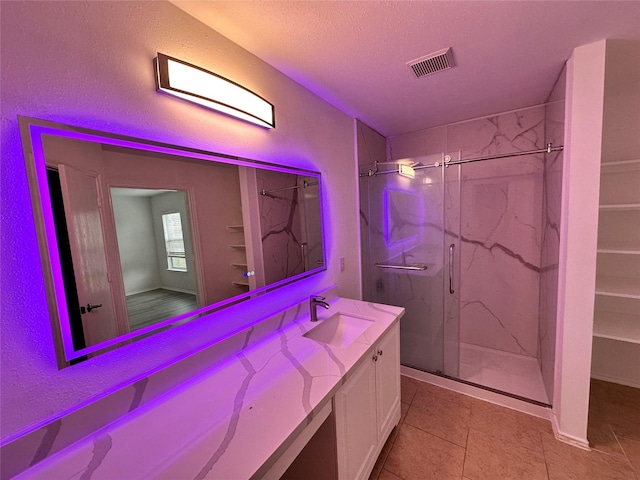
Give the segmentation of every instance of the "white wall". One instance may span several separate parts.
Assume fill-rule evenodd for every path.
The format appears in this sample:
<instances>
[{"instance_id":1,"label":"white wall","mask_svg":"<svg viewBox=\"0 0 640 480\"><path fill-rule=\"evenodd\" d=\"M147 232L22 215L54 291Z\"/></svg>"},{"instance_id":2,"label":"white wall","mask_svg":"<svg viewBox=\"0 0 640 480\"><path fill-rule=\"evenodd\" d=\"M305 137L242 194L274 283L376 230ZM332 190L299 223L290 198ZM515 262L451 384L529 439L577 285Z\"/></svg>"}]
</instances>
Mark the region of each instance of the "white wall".
<instances>
[{"instance_id":1,"label":"white wall","mask_svg":"<svg viewBox=\"0 0 640 480\"><path fill-rule=\"evenodd\" d=\"M599 177L600 168L606 40L576 48L567 64L567 87L565 105L565 124L559 264L558 281L558 318L556 342L556 358L553 407L554 427L558 435L568 441L584 446L588 445L586 434L587 427L595 286Z\"/></svg>"},{"instance_id":2,"label":"white wall","mask_svg":"<svg viewBox=\"0 0 640 480\"><path fill-rule=\"evenodd\" d=\"M160 287L160 273L158 267L156 245L151 214L151 203L149 197L139 197L124 195L114 195L112 189L111 196L121 265L124 285L126 295L130 295L151 290Z\"/></svg>"},{"instance_id":3,"label":"white wall","mask_svg":"<svg viewBox=\"0 0 640 480\"><path fill-rule=\"evenodd\" d=\"M605 73L604 114L602 141L602 162L631 160L640 158L640 41L607 40Z\"/></svg>"},{"instance_id":4,"label":"white wall","mask_svg":"<svg viewBox=\"0 0 640 480\"><path fill-rule=\"evenodd\" d=\"M256 57L167 2L94 2L4 1L0 3L2 89L0 93L1 116L2 246L1 271L2 311L0 326L1 435L3 443L74 408L127 384L214 341L207 327L215 322L215 315L202 318L106 353L61 371L57 369L23 156L16 116L20 114L165 142L317 170L322 172L328 272L246 302L233 329L308 298L309 294L337 284L339 295L358 298L360 278L356 178L353 120ZM276 130L266 130L156 92L151 61L159 51L207 68L248 87L275 104ZM338 273L337 258L346 257L346 271Z\"/></svg>"}]
</instances>

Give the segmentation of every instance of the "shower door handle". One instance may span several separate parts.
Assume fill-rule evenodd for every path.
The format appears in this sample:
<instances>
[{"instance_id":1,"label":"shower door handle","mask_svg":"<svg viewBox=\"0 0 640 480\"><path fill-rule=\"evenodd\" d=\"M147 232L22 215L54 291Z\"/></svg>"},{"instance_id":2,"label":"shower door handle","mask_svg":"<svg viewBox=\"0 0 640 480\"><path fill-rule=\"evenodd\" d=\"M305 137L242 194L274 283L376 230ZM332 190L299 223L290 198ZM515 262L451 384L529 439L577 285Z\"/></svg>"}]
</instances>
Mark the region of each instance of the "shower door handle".
<instances>
[{"instance_id":1,"label":"shower door handle","mask_svg":"<svg viewBox=\"0 0 640 480\"><path fill-rule=\"evenodd\" d=\"M450 244L449 249L449 292L450 294L454 294L455 292L453 288L453 275L454 253L454 249L455 245L454 244Z\"/></svg>"}]
</instances>

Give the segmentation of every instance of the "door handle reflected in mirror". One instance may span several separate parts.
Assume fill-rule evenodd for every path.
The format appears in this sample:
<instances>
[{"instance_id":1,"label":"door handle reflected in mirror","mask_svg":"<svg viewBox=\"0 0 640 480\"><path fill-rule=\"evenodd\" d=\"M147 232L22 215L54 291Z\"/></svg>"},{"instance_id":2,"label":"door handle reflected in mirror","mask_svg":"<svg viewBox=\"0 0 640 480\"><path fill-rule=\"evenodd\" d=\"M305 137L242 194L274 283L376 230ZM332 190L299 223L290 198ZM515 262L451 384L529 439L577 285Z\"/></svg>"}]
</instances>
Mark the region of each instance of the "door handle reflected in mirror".
<instances>
[{"instance_id":1,"label":"door handle reflected in mirror","mask_svg":"<svg viewBox=\"0 0 640 480\"><path fill-rule=\"evenodd\" d=\"M90 312L95 309L102 307L102 304L92 305L94 304L87 304L87 312Z\"/></svg>"}]
</instances>

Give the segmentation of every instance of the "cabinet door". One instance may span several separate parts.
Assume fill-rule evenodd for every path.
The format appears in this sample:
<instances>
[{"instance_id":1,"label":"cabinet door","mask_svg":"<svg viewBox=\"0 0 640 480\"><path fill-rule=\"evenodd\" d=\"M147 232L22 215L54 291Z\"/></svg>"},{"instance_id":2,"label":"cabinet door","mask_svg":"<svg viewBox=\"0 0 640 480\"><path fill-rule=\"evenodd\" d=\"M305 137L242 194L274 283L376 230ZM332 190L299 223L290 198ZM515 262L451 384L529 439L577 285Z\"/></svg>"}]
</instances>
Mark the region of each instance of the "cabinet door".
<instances>
[{"instance_id":1,"label":"cabinet door","mask_svg":"<svg viewBox=\"0 0 640 480\"><path fill-rule=\"evenodd\" d=\"M378 435L379 441L384 442L389 434L400 418L400 368L399 345L399 328L397 322L387 334L378 342L374 352L377 358L376 367L377 405Z\"/></svg>"},{"instance_id":2,"label":"cabinet door","mask_svg":"<svg viewBox=\"0 0 640 480\"><path fill-rule=\"evenodd\" d=\"M338 458L338 479L345 480L366 479L376 459L377 447L376 400L375 384L376 380L375 362L368 356L334 397L334 404L336 419L337 452Z\"/></svg>"}]
</instances>

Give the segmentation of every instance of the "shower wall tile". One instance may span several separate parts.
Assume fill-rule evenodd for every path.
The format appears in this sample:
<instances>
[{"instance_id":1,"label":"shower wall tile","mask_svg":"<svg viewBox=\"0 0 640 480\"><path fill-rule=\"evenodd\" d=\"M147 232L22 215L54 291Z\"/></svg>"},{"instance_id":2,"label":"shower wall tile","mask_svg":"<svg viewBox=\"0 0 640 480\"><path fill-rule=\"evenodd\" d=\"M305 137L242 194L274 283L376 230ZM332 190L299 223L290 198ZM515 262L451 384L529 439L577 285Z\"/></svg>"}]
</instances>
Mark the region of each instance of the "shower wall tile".
<instances>
[{"instance_id":1,"label":"shower wall tile","mask_svg":"<svg viewBox=\"0 0 640 480\"><path fill-rule=\"evenodd\" d=\"M259 191L275 192L259 196L260 224L266 285L270 284L300 273L304 272L301 243L303 242L302 229L300 218L300 189L281 190L298 185L298 175L283 175L279 172L273 172L269 170L259 170L256 175Z\"/></svg>"},{"instance_id":2,"label":"shower wall tile","mask_svg":"<svg viewBox=\"0 0 640 480\"><path fill-rule=\"evenodd\" d=\"M535 357L537 357L540 237L542 182L541 175L526 175L503 177L495 179L473 178L471 174L462 181L461 209L462 213L460 338L462 342Z\"/></svg>"},{"instance_id":3,"label":"shower wall tile","mask_svg":"<svg viewBox=\"0 0 640 480\"><path fill-rule=\"evenodd\" d=\"M541 148L544 146L544 106L538 106L451 125L447 127L447 147L448 151L460 150L462 159L472 158L482 156ZM493 163L491 169L501 169Z\"/></svg>"},{"instance_id":4,"label":"shower wall tile","mask_svg":"<svg viewBox=\"0 0 640 480\"><path fill-rule=\"evenodd\" d=\"M448 294L444 294L444 338L445 342L444 355L444 373L454 376L458 376L460 368L459 341L460 335L460 324L459 320L460 298L461 291L460 286L460 271L461 267L460 256L460 240L461 225L460 184L461 166L452 166L444 169L445 195L444 206L445 210L443 222L445 226L444 239L444 247L453 257L452 274L452 279L445 279L448 284ZM454 154L450 156L455 160L459 159L458 155Z\"/></svg>"},{"instance_id":5,"label":"shower wall tile","mask_svg":"<svg viewBox=\"0 0 640 480\"><path fill-rule=\"evenodd\" d=\"M369 165L378 162L382 162L386 161L386 139L377 132L359 120L356 120L357 140L357 151L358 165Z\"/></svg>"},{"instance_id":6,"label":"shower wall tile","mask_svg":"<svg viewBox=\"0 0 640 480\"><path fill-rule=\"evenodd\" d=\"M370 186L369 177L359 177L359 194L361 245L362 293L362 298L366 300L373 300L375 296L375 282L373 273L372 249L374 245L373 240L379 239L371 229L380 224L381 204L370 205L369 197L378 191L372 186L374 192L370 194ZM386 139L361 121L356 120L357 138L357 157L359 166L368 166L376 162L386 162ZM370 220L372 213L376 218ZM367 168L362 169L366 173ZM369 236L373 233L373 239Z\"/></svg>"},{"instance_id":7,"label":"shower wall tile","mask_svg":"<svg viewBox=\"0 0 640 480\"><path fill-rule=\"evenodd\" d=\"M390 161L437 153L441 153L447 151L447 126L425 129L395 137L392 137L387 140L388 148L388 160Z\"/></svg>"},{"instance_id":8,"label":"shower wall tile","mask_svg":"<svg viewBox=\"0 0 640 480\"><path fill-rule=\"evenodd\" d=\"M538 355L538 330L540 263L544 155L529 155L463 165L461 187L461 257L460 342L534 357ZM459 150L462 159L544 148L544 105L448 126L448 151Z\"/></svg>"}]
</instances>

